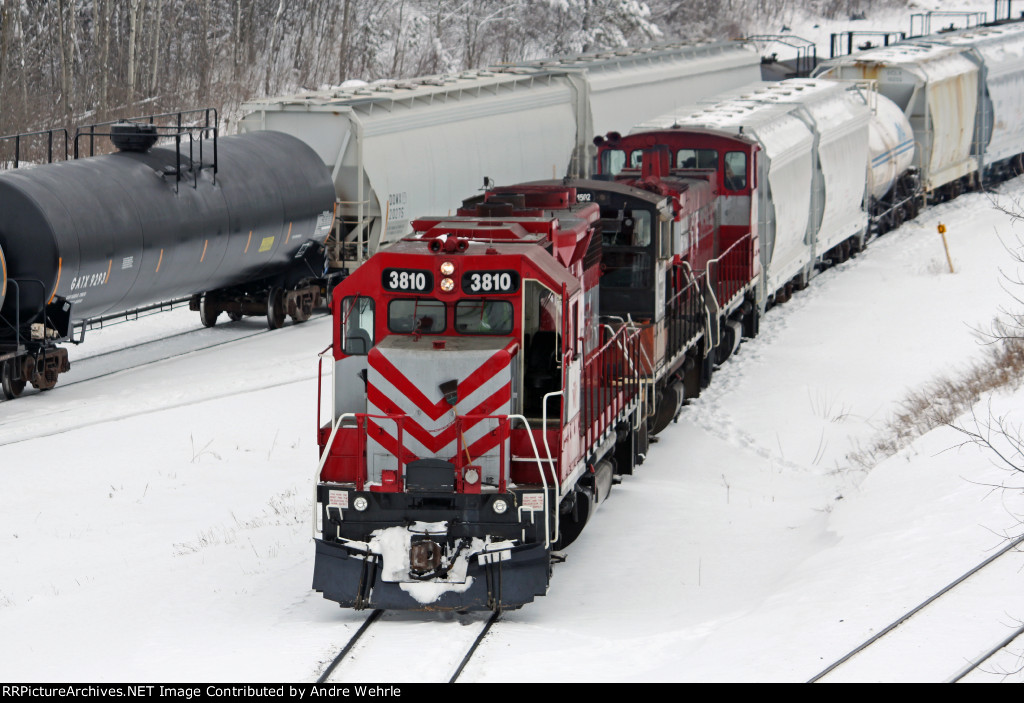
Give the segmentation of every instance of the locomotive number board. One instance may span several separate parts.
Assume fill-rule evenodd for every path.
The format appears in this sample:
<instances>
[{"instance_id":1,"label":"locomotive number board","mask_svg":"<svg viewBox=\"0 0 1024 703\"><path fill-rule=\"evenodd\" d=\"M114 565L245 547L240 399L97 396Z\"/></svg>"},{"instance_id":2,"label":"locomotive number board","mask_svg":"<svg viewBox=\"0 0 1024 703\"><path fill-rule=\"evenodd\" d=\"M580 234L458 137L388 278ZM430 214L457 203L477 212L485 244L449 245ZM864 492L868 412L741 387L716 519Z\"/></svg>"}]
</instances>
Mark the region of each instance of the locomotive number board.
<instances>
[{"instance_id":1,"label":"locomotive number board","mask_svg":"<svg viewBox=\"0 0 1024 703\"><path fill-rule=\"evenodd\" d=\"M434 287L433 275L430 271L390 268L385 268L382 274L382 286L384 290L391 292L431 292Z\"/></svg>"},{"instance_id":2,"label":"locomotive number board","mask_svg":"<svg viewBox=\"0 0 1024 703\"><path fill-rule=\"evenodd\" d=\"M520 285L520 277L518 272L510 270L502 271L473 271L462 274L462 287L464 292L473 294L500 293L509 293L516 292Z\"/></svg>"}]
</instances>

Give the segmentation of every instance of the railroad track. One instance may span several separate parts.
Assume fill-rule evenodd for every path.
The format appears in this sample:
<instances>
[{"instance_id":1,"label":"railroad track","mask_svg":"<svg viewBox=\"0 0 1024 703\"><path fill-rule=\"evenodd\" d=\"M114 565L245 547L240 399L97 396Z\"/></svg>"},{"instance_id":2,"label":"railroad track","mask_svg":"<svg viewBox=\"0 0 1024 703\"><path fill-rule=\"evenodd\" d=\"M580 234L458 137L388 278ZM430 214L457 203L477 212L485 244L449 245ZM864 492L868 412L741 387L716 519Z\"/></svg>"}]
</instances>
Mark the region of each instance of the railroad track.
<instances>
[{"instance_id":1,"label":"railroad track","mask_svg":"<svg viewBox=\"0 0 1024 703\"><path fill-rule=\"evenodd\" d=\"M1024 633L1024 626L1012 632L1009 623L1014 613L1006 611L1015 604L989 602L979 584L979 574L992 579L1021 579L1020 560L1011 557L1024 542L1023 535L1012 540L998 551L908 611L809 679L808 683L826 680L847 681L909 680L916 681L958 681L979 668ZM952 621L960 624L958 631L938 630ZM917 655L914 661L908 661L905 656L911 644ZM954 638L957 643L956 652L946 646ZM999 636L991 634L996 627L1003 628ZM1024 608L1024 599L1017 606ZM1023 609L1016 615L1024 615Z\"/></svg>"},{"instance_id":2,"label":"railroad track","mask_svg":"<svg viewBox=\"0 0 1024 703\"><path fill-rule=\"evenodd\" d=\"M136 380L139 395L146 395L148 399L144 407L117 404L118 412L99 416L67 412L71 408L86 403L95 395L104 392L97 384L112 376L128 373L140 373L166 363L262 337L273 331L265 328L239 327L233 330L224 324L213 335L205 328L187 330L74 360L72 368L53 391L45 393L29 393L13 402L0 403L0 446L36 439L141 414L171 409L200 402L281 386L315 377L315 369L289 374L269 382L257 367L279 361L268 356L261 365L258 359L247 360L254 373L243 374L229 388L219 388L214 384L208 385L209 391L205 396L166 394L159 381ZM201 362L181 373L182 383L209 384L209 379L202 379L203 368ZM146 392L147 384L152 384L157 392ZM318 313L310 321L328 316Z\"/></svg>"},{"instance_id":3,"label":"railroad track","mask_svg":"<svg viewBox=\"0 0 1024 703\"><path fill-rule=\"evenodd\" d=\"M402 613L374 609L317 680L317 684L335 683L388 682L414 681L418 682L455 683L485 637L500 617L500 613L492 613L483 621L478 614L424 622L423 613ZM365 637L373 624L379 622L370 635ZM441 642L448 647L439 651Z\"/></svg>"}]
</instances>

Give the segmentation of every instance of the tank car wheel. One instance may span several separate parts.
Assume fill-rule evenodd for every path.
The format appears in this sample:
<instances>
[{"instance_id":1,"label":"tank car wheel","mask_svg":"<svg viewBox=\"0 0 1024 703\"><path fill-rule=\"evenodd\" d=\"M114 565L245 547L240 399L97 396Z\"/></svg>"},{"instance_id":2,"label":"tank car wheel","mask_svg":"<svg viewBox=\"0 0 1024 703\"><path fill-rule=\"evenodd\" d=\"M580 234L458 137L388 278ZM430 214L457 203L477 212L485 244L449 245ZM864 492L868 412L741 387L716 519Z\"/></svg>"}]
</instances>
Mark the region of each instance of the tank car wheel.
<instances>
[{"instance_id":1,"label":"tank car wheel","mask_svg":"<svg viewBox=\"0 0 1024 703\"><path fill-rule=\"evenodd\" d=\"M306 321L310 318L312 311L307 309L305 305L301 302L296 305L294 313L290 315L292 319L295 323L301 323Z\"/></svg>"},{"instance_id":2,"label":"tank car wheel","mask_svg":"<svg viewBox=\"0 0 1024 703\"><path fill-rule=\"evenodd\" d=\"M269 329L278 329L284 325L286 313L284 303L284 294L281 288L274 287L269 290L267 301L267 321Z\"/></svg>"},{"instance_id":3,"label":"tank car wheel","mask_svg":"<svg viewBox=\"0 0 1024 703\"><path fill-rule=\"evenodd\" d=\"M220 311L214 308L212 298L208 293L203 295L200 305L200 318L203 325L208 328L215 326Z\"/></svg>"},{"instance_id":4,"label":"tank car wheel","mask_svg":"<svg viewBox=\"0 0 1024 703\"><path fill-rule=\"evenodd\" d=\"M898 229L904 223L905 215L903 207L901 206L893 209L892 216L892 229Z\"/></svg>"},{"instance_id":5,"label":"tank car wheel","mask_svg":"<svg viewBox=\"0 0 1024 703\"><path fill-rule=\"evenodd\" d=\"M4 395L7 400L11 400L21 395L27 385L24 379L15 379L16 359L12 359L0 364L0 382Z\"/></svg>"}]
</instances>

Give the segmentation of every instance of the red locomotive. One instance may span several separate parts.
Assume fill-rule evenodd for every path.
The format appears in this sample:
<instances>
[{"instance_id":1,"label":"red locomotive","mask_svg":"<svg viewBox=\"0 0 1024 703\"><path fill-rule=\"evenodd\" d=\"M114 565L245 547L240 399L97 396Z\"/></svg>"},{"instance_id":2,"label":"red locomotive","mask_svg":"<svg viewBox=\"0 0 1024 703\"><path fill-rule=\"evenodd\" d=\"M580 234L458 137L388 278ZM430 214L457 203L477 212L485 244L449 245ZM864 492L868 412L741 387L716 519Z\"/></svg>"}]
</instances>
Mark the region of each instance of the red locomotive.
<instances>
[{"instance_id":1,"label":"red locomotive","mask_svg":"<svg viewBox=\"0 0 1024 703\"><path fill-rule=\"evenodd\" d=\"M756 232L747 223L718 227L720 178L714 164L674 173L666 148L654 145L638 153L635 164L613 180L556 181L498 188L465 202L456 216L420 219L402 242L375 255L335 289L333 297L334 339L327 358L333 362L332 418L318 428L321 457L316 498L314 588L344 606L410 609L496 610L521 606L547 591L552 553L574 540L620 474L629 474L645 457L649 434L662 430L676 414L689 384L695 394L712 369L736 347L744 324L753 335L757 317L752 294L757 278ZM741 139L738 147L752 160L757 146ZM729 196L751 198L753 182Z\"/></svg>"}]
</instances>

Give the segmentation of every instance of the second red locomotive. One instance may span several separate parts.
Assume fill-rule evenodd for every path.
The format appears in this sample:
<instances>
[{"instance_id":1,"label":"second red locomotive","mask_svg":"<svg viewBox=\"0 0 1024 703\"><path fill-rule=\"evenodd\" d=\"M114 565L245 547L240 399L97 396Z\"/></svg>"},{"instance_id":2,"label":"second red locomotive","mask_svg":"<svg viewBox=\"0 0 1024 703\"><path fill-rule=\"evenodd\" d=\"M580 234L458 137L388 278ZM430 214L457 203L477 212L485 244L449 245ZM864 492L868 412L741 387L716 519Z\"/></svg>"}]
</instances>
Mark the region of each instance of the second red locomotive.
<instances>
[{"instance_id":1,"label":"second red locomotive","mask_svg":"<svg viewBox=\"0 0 1024 703\"><path fill-rule=\"evenodd\" d=\"M317 490L315 590L348 607L475 610L519 607L547 591L553 552L574 540L617 479L643 461L650 433L661 431L675 415L690 384L699 389L711 371L757 323L751 295L757 278L756 240L748 225L724 230L716 224L717 171L714 166L672 174L664 147L644 151L635 173L626 172L619 180L558 181L499 188L466 202L455 217L421 218L408 238L373 257L333 291L334 340L325 357L333 366L331 418L318 429L321 452ZM757 146L746 142L748 159Z\"/></svg>"}]
</instances>

